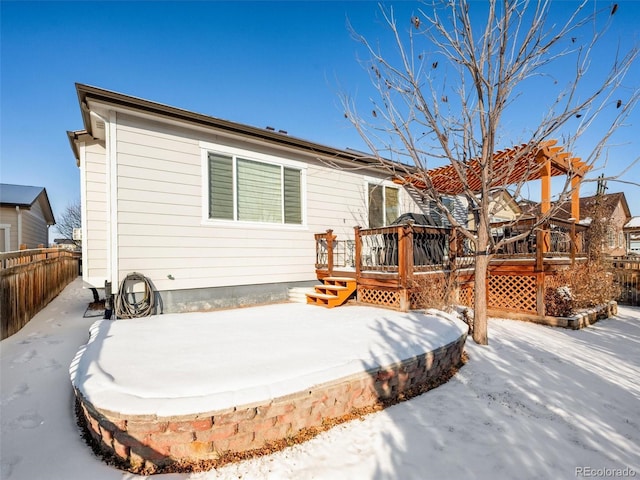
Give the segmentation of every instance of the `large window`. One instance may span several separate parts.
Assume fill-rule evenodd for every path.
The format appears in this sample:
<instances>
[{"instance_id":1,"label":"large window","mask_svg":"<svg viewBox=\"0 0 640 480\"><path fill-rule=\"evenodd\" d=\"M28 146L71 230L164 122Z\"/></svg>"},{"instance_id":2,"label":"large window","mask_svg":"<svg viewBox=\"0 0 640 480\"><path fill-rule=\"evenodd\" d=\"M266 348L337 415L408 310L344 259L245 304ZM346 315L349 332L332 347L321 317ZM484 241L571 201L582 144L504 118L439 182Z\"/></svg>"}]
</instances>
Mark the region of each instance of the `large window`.
<instances>
[{"instance_id":1,"label":"large window","mask_svg":"<svg viewBox=\"0 0 640 480\"><path fill-rule=\"evenodd\" d=\"M369 220L369 228L377 228L391 224L399 215L399 192L398 188L372 184L368 184L368 188L369 210L368 214Z\"/></svg>"},{"instance_id":2,"label":"large window","mask_svg":"<svg viewBox=\"0 0 640 480\"><path fill-rule=\"evenodd\" d=\"M298 168L247 159L236 156L208 152L209 199L209 218L214 219L286 224L302 224L302 171Z\"/></svg>"}]
</instances>

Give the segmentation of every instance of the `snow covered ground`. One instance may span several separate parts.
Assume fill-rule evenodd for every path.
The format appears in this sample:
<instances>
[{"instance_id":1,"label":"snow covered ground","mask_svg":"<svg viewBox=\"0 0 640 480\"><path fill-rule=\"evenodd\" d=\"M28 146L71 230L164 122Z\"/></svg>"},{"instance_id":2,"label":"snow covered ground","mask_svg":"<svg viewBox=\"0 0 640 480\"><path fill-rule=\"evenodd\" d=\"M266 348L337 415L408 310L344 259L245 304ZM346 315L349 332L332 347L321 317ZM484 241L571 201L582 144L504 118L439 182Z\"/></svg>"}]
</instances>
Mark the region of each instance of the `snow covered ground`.
<instances>
[{"instance_id":1,"label":"snow covered ground","mask_svg":"<svg viewBox=\"0 0 640 480\"><path fill-rule=\"evenodd\" d=\"M272 455L232 465L210 472L156 476L159 480L266 479L568 479L607 473L609 477L640 476L640 309L620 307L618 316L577 332L512 321L491 319L489 331L491 345L481 348L469 341L466 347L470 360L450 382L430 392L376 414L337 427L308 442ZM87 341L93 319L81 318L92 294L82 288L79 278L17 334L1 342L0 413L0 478L15 480L62 479L129 480L143 478L111 468L95 458L78 434L73 413L73 399L67 370L79 347Z\"/></svg>"}]
</instances>

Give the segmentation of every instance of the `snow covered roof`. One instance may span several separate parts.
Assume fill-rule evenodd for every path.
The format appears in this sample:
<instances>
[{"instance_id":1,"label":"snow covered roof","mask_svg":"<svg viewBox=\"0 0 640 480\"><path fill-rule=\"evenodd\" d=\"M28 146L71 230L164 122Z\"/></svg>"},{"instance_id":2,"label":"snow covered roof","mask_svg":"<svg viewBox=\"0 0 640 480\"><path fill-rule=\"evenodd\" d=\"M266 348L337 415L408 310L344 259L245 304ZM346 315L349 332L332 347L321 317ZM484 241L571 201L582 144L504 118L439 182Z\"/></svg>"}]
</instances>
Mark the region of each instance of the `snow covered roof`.
<instances>
[{"instance_id":1,"label":"snow covered roof","mask_svg":"<svg viewBox=\"0 0 640 480\"><path fill-rule=\"evenodd\" d=\"M640 216L634 216L636 217L632 217L630 221L623 227L626 229L631 229L640 228Z\"/></svg>"}]
</instances>

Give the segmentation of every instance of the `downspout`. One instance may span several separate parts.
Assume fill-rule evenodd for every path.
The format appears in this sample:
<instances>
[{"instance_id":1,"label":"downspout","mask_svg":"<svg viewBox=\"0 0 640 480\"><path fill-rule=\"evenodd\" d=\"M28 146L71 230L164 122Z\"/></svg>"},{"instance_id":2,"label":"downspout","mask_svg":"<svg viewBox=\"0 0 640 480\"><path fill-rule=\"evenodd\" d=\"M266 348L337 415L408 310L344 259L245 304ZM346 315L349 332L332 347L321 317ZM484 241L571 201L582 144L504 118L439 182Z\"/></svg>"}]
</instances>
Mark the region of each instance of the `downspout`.
<instances>
[{"instance_id":1,"label":"downspout","mask_svg":"<svg viewBox=\"0 0 640 480\"><path fill-rule=\"evenodd\" d=\"M17 222L17 250L21 250L22 240L22 214L19 206L17 205L16 204Z\"/></svg>"}]
</instances>

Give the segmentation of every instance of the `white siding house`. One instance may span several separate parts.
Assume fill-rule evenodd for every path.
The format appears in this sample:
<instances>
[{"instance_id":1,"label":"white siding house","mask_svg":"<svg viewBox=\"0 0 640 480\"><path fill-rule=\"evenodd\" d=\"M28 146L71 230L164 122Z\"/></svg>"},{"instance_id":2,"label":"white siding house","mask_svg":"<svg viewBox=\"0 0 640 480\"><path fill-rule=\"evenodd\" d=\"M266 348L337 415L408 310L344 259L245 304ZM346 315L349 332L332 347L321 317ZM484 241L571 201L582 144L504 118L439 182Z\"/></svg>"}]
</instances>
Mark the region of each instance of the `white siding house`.
<instances>
[{"instance_id":1,"label":"white siding house","mask_svg":"<svg viewBox=\"0 0 640 480\"><path fill-rule=\"evenodd\" d=\"M369 197L374 186L382 186L376 222L390 223L402 212L421 211L414 199L387 178L389 173L375 167L375 162L352 151L332 148L266 129L251 127L80 84L76 85L85 129L67 133L81 172L83 274L85 282L99 289L110 281L114 294L127 274L137 271L150 279L161 296L164 312L204 309L284 300L288 287L315 282L315 234L331 229L342 239L352 239L354 226L370 227Z\"/></svg>"}]
</instances>

